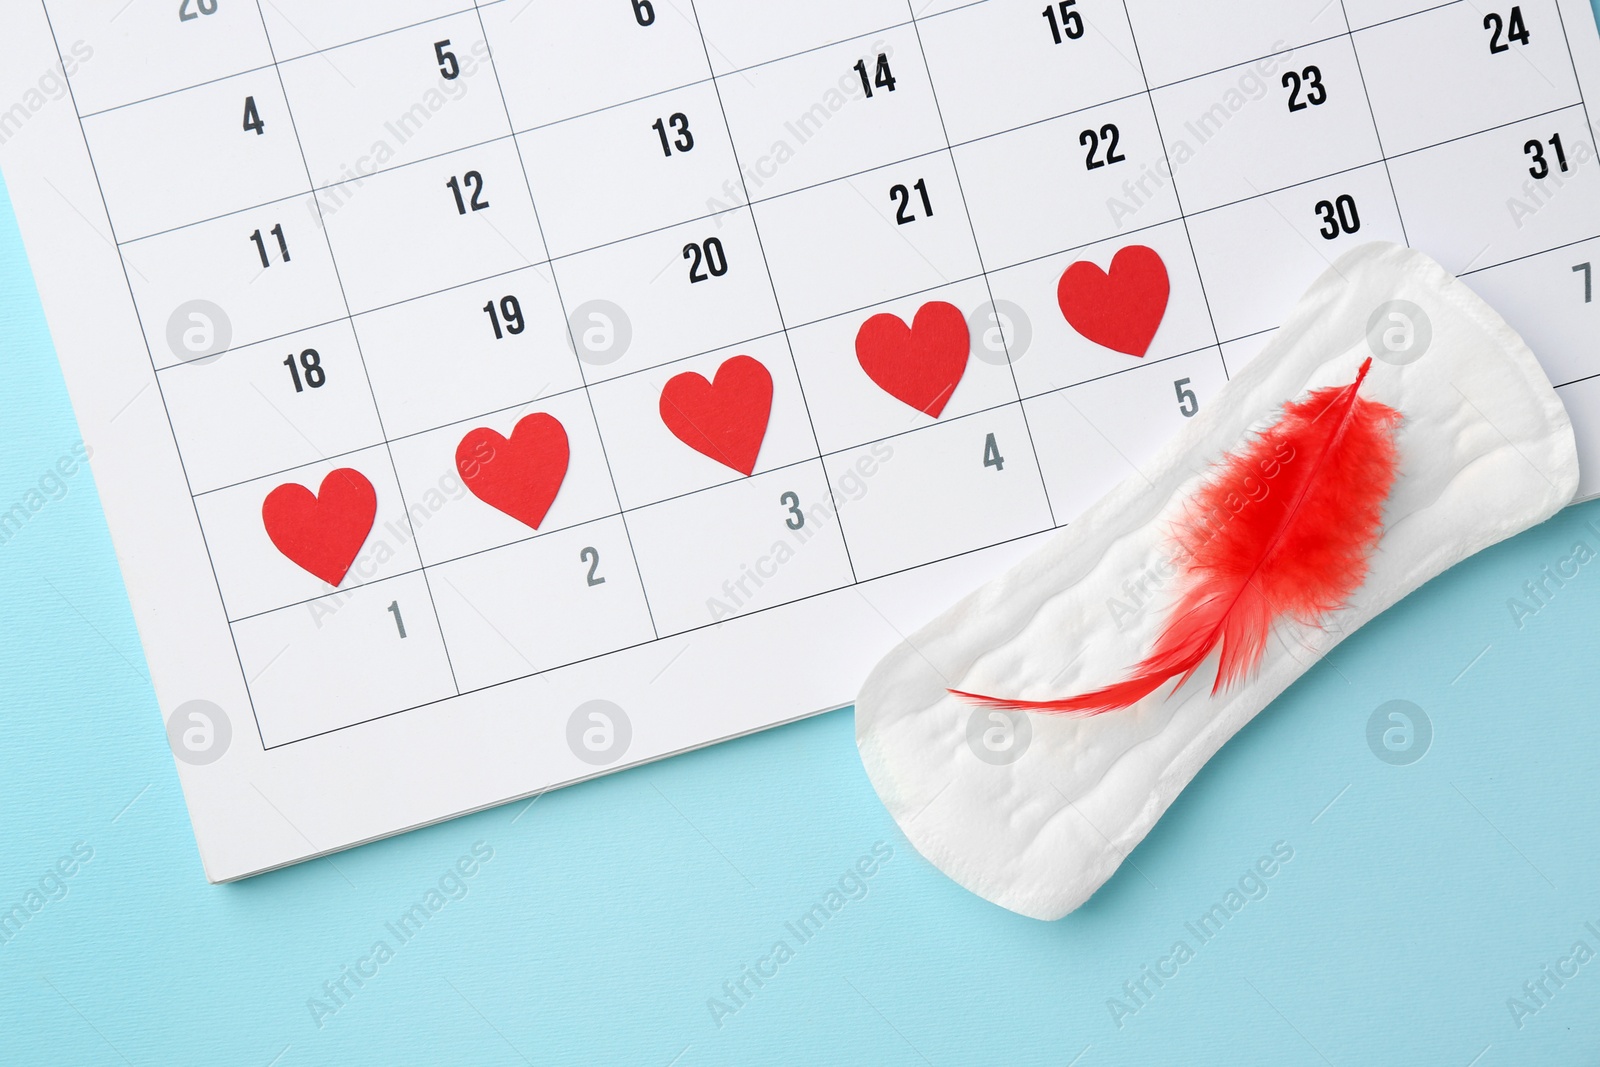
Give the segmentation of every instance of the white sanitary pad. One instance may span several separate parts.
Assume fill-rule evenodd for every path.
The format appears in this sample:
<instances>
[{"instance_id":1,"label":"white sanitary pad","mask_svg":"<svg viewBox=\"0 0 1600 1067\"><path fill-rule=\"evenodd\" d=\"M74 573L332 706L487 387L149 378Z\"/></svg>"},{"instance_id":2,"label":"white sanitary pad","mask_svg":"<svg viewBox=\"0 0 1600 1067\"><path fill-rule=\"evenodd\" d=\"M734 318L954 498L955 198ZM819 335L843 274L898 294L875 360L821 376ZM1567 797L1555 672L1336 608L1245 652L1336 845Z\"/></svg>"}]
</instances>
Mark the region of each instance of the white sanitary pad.
<instances>
[{"instance_id":1,"label":"white sanitary pad","mask_svg":"<svg viewBox=\"0 0 1600 1067\"><path fill-rule=\"evenodd\" d=\"M1573 498L1579 477L1572 431L1561 404L1528 347L1494 311L1424 254L1376 243L1348 253L1313 285L1260 356L1241 371L1161 453L1019 565L961 601L888 655L868 677L857 702L857 738L862 760L880 797L914 846L952 879L996 904L1037 919L1058 919L1088 900L1223 743L1345 636L1457 561L1549 517ZM1280 620L1255 678L1212 697L1216 655L1175 694L1170 683L1130 709L1087 718L989 711L948 695L947 688L1033 700L1067 696L1119 680L1148 653L1176 595L1168 535L1213 463L1279 416L1281 405L1320 387L1348 385L1370 356L1377 356L1360 394L1401 411L1399 475L1384 510L1384 530L1363 587L1319 629Z\"/></svg>"}]
</instances>

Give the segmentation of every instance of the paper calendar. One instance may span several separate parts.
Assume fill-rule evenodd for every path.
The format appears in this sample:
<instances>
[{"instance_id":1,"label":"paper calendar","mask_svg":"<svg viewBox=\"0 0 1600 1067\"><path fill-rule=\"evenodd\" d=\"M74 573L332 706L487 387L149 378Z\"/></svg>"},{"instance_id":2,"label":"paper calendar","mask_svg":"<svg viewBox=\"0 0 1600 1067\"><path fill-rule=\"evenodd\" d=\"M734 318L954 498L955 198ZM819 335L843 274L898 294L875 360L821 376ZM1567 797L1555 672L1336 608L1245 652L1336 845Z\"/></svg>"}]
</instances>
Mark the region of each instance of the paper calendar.
<instances>
[{"instance_id":1,"label":"paper calendar","mask_svg":"<svg viewBox=\"0 0 1600 1067\"><path fill-rule=\"evenodd\" d=\"M351 0L27 0L0 15L12 48L0 114L0 158L88 447L210 879L229 880L848 703L872 662L936 611L1027 551L1140 466L1257 351L1306 285L1348 248L1382 239L1425 249L1492 303L1527 338L1573 416L1589 495L1600 489L1600 372L1592 269L1600 256L1600 170L1587 100L1600 86L1600 39L1583 1L1254 0L1207 6L1160 0L745 0ZM1405 315L1371 329L1427 330Z\"/></svg>"}]
</instances>

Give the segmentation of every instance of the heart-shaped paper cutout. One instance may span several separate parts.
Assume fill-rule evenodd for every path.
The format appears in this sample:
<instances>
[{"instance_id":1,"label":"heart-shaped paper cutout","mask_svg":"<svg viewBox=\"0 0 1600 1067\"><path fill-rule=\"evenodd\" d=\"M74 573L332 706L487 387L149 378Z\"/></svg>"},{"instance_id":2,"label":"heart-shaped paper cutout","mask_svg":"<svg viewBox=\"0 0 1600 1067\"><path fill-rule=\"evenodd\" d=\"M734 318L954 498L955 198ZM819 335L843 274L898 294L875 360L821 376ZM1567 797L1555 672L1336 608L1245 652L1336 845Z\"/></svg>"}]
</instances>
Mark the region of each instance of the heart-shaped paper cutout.
<instances>
[{"instance_id":1,"label":"heart-shaped paper cutout","mask_svg":"<svg viewBox=\"0 0 1600 1067\"><path fill-rule=\"evenodd\" d=\"M680 373L669 380L661 393L659 408L661 419L671 433L694 450L747 476L754 471L770 418L773 390L771 374L763 364L748 355L738 355L722 363L711 382L696 372Z\"/></svg>"},{"instance_id":2,"label":"heart-shaped paper cutout","mask_svg":"<svg viewBox=\"0 0 1600 1067\"><path fill-rule=\"evenodd\" d=\"M909 328L900 317L886 313L874 315L861 326L856 339L857 360L870 379L892 397L937 419L965 374L970 351L970 337L967 322L961 311L949 303L936 301L922 305Z\"/></svg>"},{"instance_id":3,"label":"heart-shaped paper cutout","mask_svg":"<svg viewBox=\"0 0 1600 1067\"><path fill-rule=\"evenodd\" d=\"M356 469L340 468L325 476L316 494L301 484L291 483L278 486L266 498L262 507L262 521L270 540L287 559L334 587L340 585L372 529L377 507L376 493L370 481Z\"/></svg>"},{"instance_id":4,"label":"heart-shaped paper cutout","mask_svg":"<svg viewBox=\"0 0 1600 1067\"><path fill-rule=\"evenodd\" d=\"M1170 294L1169 275L1159 254L1147 246L1133 245L1119 250L1112 259L1109 273L1088 261L1075 262L1063 273L1058 286L1058 305L1069 324L1086 339L1115 351L1141 358L1147 353L1164 317Z\"/></svg>"},{"instance_id":5,"label":"heart-shaped paper cutout","mask_svg":"<svg viewBox=\"0 0 1600 1067\"><path fill-rule=\"evenodd\" d=\"M465 486L480 500L536 530L542 523L560 490L568 470L570 458L569 440L562 424L548 413L533 413L518 421L509 439L494 430L482 427L470 431L458 444L455 464Z\"/></svg>"}]
</instances>

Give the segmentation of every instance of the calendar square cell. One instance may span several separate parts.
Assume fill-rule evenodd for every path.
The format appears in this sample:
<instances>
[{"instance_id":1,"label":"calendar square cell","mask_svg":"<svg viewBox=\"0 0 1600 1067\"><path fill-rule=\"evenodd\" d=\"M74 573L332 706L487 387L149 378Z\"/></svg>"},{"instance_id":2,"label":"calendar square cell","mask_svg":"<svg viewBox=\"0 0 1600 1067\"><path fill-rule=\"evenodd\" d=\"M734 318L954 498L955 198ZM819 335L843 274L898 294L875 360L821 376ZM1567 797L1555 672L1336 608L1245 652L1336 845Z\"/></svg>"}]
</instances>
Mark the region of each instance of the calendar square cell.
<instances>
[{"instance_id":1,"label":"calendar square cell","mask_svg":"<svg viewBox=\"0 0 1600 1067\"><path fill-rule=\"evenodd\" d=\"M1594 239L1463 275L1461 280L1497 309L1528 344L1553 384L1560 386L1600 375L1600 353L1596 352L1594 338L1600 334L1600 301L1596 301L1595 267L1600 261L1600 239Z\"/></svg>"},{"instance_id":2,"label":"calendar square cell","mask_svg":"<svg viewBox=\"0 0 1600 1067\"><path fill-rule=\"evenodd\" d=\"M1578 103L1580 98L1554 0L1528 0L1518 5L1528 32L1527 43L1495 37L1482 8L1472 4L1451 4L1353 34L1384 151L1393 156Z\"/></svg>"},{"instance_id":3,"label":"calendar square cell","mask_svg":"<svg viewBox=\"0 0 1600 1067\"><path fill-rule=\"evenodd\" d=\"M509 139L480 146L325 189L317 195L351 310L358 313L544 262L544 246L515 147Z\"/></svg>"},{"instance_id":4,"label":"calendar square cell","mask_svg":"<svg viewBox=\"0 0 1600 1067\"><path fill-rule=\"evenodd\" d=\"M989 275L997 306L1019 310L1025 321L1013 326L1007 349L1019 388L1024 398L1122 371L1132 366L1215 345L1216 339L1184 225L1178 221L1141 231L1133 236L1041 259ZM1110 349L1083 336L1070 325L1060 309L1058 292L1062 276L1074 262L1086 261L1108 271L1116 254L1131 244L1153 249L1165 265L1170 293L1158 327L1143 358Z\"/></svg>"},{"instance_id":5,"label":"calendar square cell","mask_svg":"<svg viewBox=\"0 0 1600 1067\"><path fill-rule=\"evenodd\" d=\"M769 197L918 156L947 145L914 28L904 27L870 38L860 38L740 72L717 82L739 159L753 199Z\"/></svg>"},{"instance_id":6,"label":"calendar square cell","mask_svg":"<svg viewBox=\"0 0 1600 1067\"><path fill-rule=\"evenodd\" d=\"M553 258L716 214L742 202L741 184L715 88L706 82L551 125L518 136Z\"/></svg>"},{"instance_id":7,"label":"calendar square cell","mask_svg":"<svg viewBox=\"0 0 1600 1067\"><path fill-rule=\"evenodd\" d=\"M327 242L319 228L315 199L309 194L126 244L120 248L152 358L160 368L338 320L346 315L337 274Z\"/></svg>"},{"instance_id":8,"label":"calendar square cell","mask_svg":"<svg viewBox=\"0 0 1600 1067\"><path fill-rule=\"evenodd\" d=\"M714 71L721 75L909 22L911 13L907 6L894 0L811 0L803 4L772 5L754 19L745 0L699 0L693 5Z\"/></svg>"},{"instance_id":9,"label":"calendar square cell","mask_svg":"<svg viewBox=\"0 0 1600 1067\"><path fill-rule=\"evenodd\" d=\"M1224 342L1278 326L1306 288L1341 255L1360 244L1379 240L1406 243L1384 166L1377 164L1189 217L1189 231L1217 331Z\"/></svg>"},{"instance_id":10,"label":"calendar square cell","mask_svg":"<svg viewBox=\"0 0 1600 1067\"><path fill-rule=\"evenodd\" d=\"M162 392L193 493L200 493L361 449L382 442L383 436L354 335L347 320L159 371Z\"/></svg>"},{"instance_id":11,"label":"calendar square cell","mask_svg":"<svg viewBox=\"0 0 1600 1067\"><path fill-rule=\"evenodd\" d=\"M1032 398L1024 403L1057 522L1069 524L1124 479L1137 476L1188 420L1186 413L1202 411L1228 380L1217 348L1139 366L1111 376Z\"/></svg>"},{"instance_id":12,"label":"calendar square cell","mask_svg":"<svg viewBox=\"0 0 1600 1067\"><path fill-rule=\"evenodd\" d=\"M763 256L763 240L758 235L749 209L741 207L715 216L610 244L558 261L556 267L587 381L594 383L779 332L782 324Z\"/></svg>"},{"instance_id":13,"label":"calendar square cell","mask_svg":"<svg viewBox=\"0 0 1600 1067\"><path fill-rule=\"evenodd\" d=\"M347 468L360 472L374 488L378 504L371 531L340 586L339 593L421 568L405 506L386 447L380 446L196 496L196 507L228 618L237 621L290 605L300 605L335 592L328 583L300 568L280 552L268 536L262 518L263 502L274 489L287 484L299 484L316 493L330 472Z\"/></svg>"},{"instance_id":14,"label":"calendar square cell","mask_svg":"<svg viewBox=\"0 0 1600 1067\"><path fill-rule=\"evenodd\" d=\"M533 674L653 640L655 635L635 565L626 527L618 516L532 539L429 569L429 579L459 684L466 691Z\"/></svg>"},{"instance_id":15,"label":"calendar square cell","mask_svg":"<svg viewBox=\"0 0 1600 1067\"><path fill-rule=\"evenodd\" d=\"M387 34L281 64L280 69L307 164L318 188L511 135L478 17L469 9L466 13Z\"/></svg>"},{"instance_id":16,"label":"calendar square cell","mask_svg":"<svg viewBox=\"0 0 1600 1067\"><path fill-rule=\"evenodd\" d=\"M126 241L309 192L305 170L276 76L270 68L162 97L85 119L84 128L117 237ZM254 116L262 122L260 135L243 124ZM152 159L172 161L173 166L151 166Z\"/></svg>"},{"instance_id":17,"label":"calendar square cell","mask_svg":"<svg viewBox=\"0 0 1600 1067\"><path fill-rule=\"evenodd\" d=\"M774 285L788 325L801 324L978 275L982 269L949 152L943 151L759 203L755 208Z\"/></svg>"},{"instance_id":18,"label":"calendar square cell","mask_svg":"<svg viewBox=\"0 0 1600 1067\"><path fill-rule=\"evenodd\" d=\"M788 466L819 455L807 416L807 408L785 339L778 335L741 346L689 358L589 387L602 437L608 441L607 454L622 507L626 510L746 477L741 471L702 453L674 435L662 417L662 394L669 381L681 375L696 374L713 383L720 368L734 356L747 356L762 364L772 379L772 398L764 433L758 434L759 446L754 469L757 473ZM707 424L707 436L728 422L746 420L758 430L760 423L759 398L733 391L711 414L699 409L683 412L696 425Z\"/></svg>"},{"instance_id":19,"label":"calendar square cell","mask_svg":"<svg viewBox=\"0 0 1600 1067\"><path fill-rule=\"evenodd\" d=\"M919 30L950 141L960 143L1146 91L1137 50L1119 0L1075 0L1063 25L1057 4L1049 4L1043 13L1037 0L990 0L984 3L962 5L945 15L920 17Z\"/></svg>"},{"instance_id":20,"label":"calendar square cell","mask_svg":"<svg viewBox=\"0 0 1600 1067\"><path fill-rule=\"evenodd\" d=\"M1184 209L1192 213L1375 162L1382 158L1362 84L1361 72L1347 36L1185 81L1153 93Z\"/></svg>"},{"instance_id":21,"label":"calendar square cell","mask_svg":"<svg viewBox=\"0 0 1600 1067\"><path fill-rule=\"evenodd\" d=\"M360 315L355 320L371 384L386 431L392 437L401 437L577 388L583 383L570 343L562 306L548 265L539 265Z\"/></svg>"},{"instance_id":22,"label":"calendar square cell","mask_svg":"<svg viewBox=\"0 0 1600 1067\"><path fill-rule=\"evenodd\" d=\"M480 11L493 49L495 68L515 129L523 131L711 79L698 29L688 8L662 1L645 12L628 1L600 4L578 4L554 0L521 0L484 6Z\"/></svg>"},{"instance_id":23,"label":"calendar square cell","mask_svg":"<svg viewBox=\"0 0 1600 1067\"><path fill-rule=\"evenodd\" d=\"M1019 397L1009 367L972 333L970 323L988 310L989 294L985 283L980 279L956 284L791 330L790 337L812 421L824 455L1015 401ZM868 376L860 361L856 345L859 329L876 314L893 314L910 327L923 305L938 302L952 304L969 322L969 356L937 420L910 403L897 399Z\"/></svg>"},{"instance_id":24,"label":"calendar square cell","mask_svg":"<svg viewBox=\"0 0 1600 1067\"><path fill-rule=\"evenodd\" d=\"M1171 3L1166 0L1128 0L1127 6L1150 87L1155 88L1343 34L1347 30L1341 6L1324 0L1240 0L1223 5Z\"/></svg>"},{"instance_id":25,"label":"calendar square cell","mask_svg":"<svg viewBox=\"0 0 1600 1067\"><path fill-rule=\"evenodd\" d=\"M1176 219L1180 215L1165 154L1148 96L1141 95L955 147L955 158L984 263L991 271Z\"/></svg>"},{"instance_id":26,"label":"calendar square cell","mask_svg":"<svg viewBox=\"0 0 1600 1067\"><path fill-rule=\"evenodd\" d=\"M324 0L271 0L261 4L261 14L279 62L330 49L347 43L473 10L473 5L465 0L386 0L381 4L328 3Z\"/></svg>"},{"instance_id":27,"label":"calendar square cell","mask_svg":"<svg viewBox=\"0 0 1600 1067\"><path fill-rule=\"evenodd\" d=\"M45 7L62 55L76 61L68 71L79 113L83 116L243 72L270 68L274 59L254 5L238 3L201 5L198 0L182 0L169 4L86 4L76 0L48 0ZM203 15L202 5L213 10Z\"/></svg>"},{"instance_id":28,"label":"calendar square cell","mask_svg":"<svg viewBox=\"0 0 1600 1067\"><path fill-rule=\"evenodd\" d=\"M628 523L644 588L660 635L669 636L853 584L853 576L823 466L814 460L663 502L629 514Z\"/></svg>"},{"instance_id":29,"label":"calendar square cell","mask_svg":"<svg viewBox=\"0 0 1600 1067\"><path fill-rule=\"evenodd\" d=\"M586 396L579 390L392 442L391 450L422 561L429 566L585 523L619 511L608 473L606 457ZM510 440L519 421L538 412L554 418L565 432L569 453L568 465L553 499L537 530L475 495L457 464L458 451L472 432L484 427ZM491 443L468 445L468 474L500 462L532 481L544 477L550 460L517 451L514 443L503 446Z\"/></svg>"},{"instance_id":30,"label":"calendar square cell","mask_svg":"<svg viewBox=\"0 0 1600 1067\"><path fill-rule=\"evenodd\" d=\"M1390 169L1410 238L1455 274L1482 268L1568 242L1574 234L1600 234L1600 165L1580 106L1440 145L1390 161Z\"/></svg>"},{"instance_id":31,"label":"calendar square cell","mask_svg":"<svg viewBox=\"0 0 1600 1067\"><path fill-rule=\"evenodd\" d=\"M265 747L271 748L456 695L448 658L421 573L390 579L232 624L234 637Z\"/></svg>"},{"instance_id":32,"label":"calendar square cell","mask_svg":"<svg viewBox=\"0 0 1600 1067\"><path fill-rule=\"evenodd\" d=\"M840 509L840 519L858 579L863 581L1054 528L1022 405L1012 404L825 457ZM846 485L861 485L855 496L840 495Z\"/></svg>"}]
</instances>

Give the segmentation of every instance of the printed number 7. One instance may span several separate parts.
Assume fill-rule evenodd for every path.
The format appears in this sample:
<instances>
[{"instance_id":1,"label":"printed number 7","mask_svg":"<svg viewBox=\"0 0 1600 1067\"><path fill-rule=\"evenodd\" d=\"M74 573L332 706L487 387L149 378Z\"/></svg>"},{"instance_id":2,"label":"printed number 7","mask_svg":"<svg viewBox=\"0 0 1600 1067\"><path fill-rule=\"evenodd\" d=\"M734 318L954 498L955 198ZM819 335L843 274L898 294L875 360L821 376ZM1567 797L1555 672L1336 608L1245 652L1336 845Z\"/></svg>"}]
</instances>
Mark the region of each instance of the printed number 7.
<instances>
[{"instance_id":1,"label":"printed number 7","mask_svg":"<svg viewBox=\"0 0 1600 1067\"><path fill-rule=\"evenodd\" d=\"M1584 276L1584 303L1592 303L1592 268L1591 263L1585 262L1572 267L1572 272L1577 273L1581 272Z\"/></svg>"},{"instance_id":2,"label":"printed number 7","mask_svg":"<svg viewBox=\"0 0 1600 1067\"><path fill-rule=\"evenodd\" d=\"M1184 378L1174 382L1175 391L1179 404L1180 411L1185 418L1192 418L1198 413L1199 409L1198 397L1189 387L1192 379Z\"/></svg>"}]
</instances>

